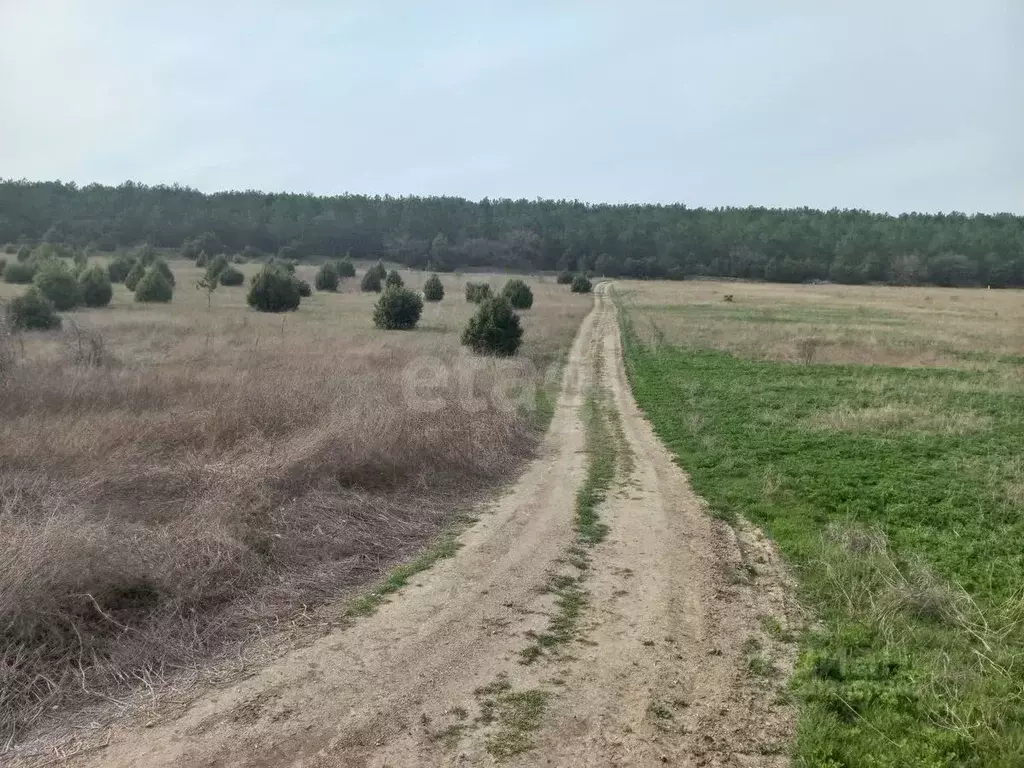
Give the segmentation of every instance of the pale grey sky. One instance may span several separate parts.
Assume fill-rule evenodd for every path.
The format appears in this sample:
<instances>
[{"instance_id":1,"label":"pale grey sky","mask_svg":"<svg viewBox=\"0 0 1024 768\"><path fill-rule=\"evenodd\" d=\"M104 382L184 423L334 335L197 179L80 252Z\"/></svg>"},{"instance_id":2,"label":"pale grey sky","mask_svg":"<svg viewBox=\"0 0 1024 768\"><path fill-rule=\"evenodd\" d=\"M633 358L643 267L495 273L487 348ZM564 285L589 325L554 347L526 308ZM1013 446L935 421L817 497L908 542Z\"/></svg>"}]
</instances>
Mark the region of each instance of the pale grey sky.
<instances>
[{"instance_id":1,"label":"pale grey sky","mask_svg":"<svg viewBox=\"0 0 1024 768\"><path fill-rule=\"evenodd\" d=\"M750 205L1024 212L1024 0L638 0L571 2L552 0L436 0L432 2L235 0L0 0L0 177L186 184L207 191L242 187L319 193L420 194L686 203L693 206Z\"/></svg>"}]
</instances>

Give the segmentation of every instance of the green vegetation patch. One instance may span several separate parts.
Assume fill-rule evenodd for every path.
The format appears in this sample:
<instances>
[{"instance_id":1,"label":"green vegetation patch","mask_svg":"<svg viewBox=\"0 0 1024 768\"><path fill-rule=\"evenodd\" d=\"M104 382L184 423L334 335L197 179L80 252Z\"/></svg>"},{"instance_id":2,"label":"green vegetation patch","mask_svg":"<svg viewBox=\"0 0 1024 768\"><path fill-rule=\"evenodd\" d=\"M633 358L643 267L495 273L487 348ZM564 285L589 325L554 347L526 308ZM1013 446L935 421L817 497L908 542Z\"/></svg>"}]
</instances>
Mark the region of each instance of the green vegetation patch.
<instances>
[{"instance_id":1,"label":"green vegetation patch","mask_svg":"<svg viewBox=\"0 0 1024 768\"><path fill-rule=\"evenodd\" d=\"M1024 487L1024 389L1007 385L997 372L776 363L741 359L722 352L643 345L622 313L627 369L638 401L716 515L746 517L767 530L798 574L802 596L821 620L801 637L801 655L791 687L801 707L794 764L805 766L1019 766L1024 752L1024 521L1021 492ZM758 654L748 655L750 674L772 674Z\"/></svg>"}]
</instances>

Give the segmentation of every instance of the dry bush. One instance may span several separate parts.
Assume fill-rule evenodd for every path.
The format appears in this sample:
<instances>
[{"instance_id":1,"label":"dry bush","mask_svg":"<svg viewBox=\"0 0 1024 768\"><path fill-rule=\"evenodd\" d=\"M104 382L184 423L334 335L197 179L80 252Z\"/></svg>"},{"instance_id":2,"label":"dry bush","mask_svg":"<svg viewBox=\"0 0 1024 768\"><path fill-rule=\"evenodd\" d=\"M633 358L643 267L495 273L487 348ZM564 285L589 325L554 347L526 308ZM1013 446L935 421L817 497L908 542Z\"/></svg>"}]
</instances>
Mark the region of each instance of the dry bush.
<instances>
[{"instance_id":1,"label":"dry bush","mask_svg":"<svg viewBox=\"0 0 1024 768\"><path fill-rule=\"evenodd\" d=\"M496 406L487 396L512 374L514 362L480 362L471 393L455 375L433 390L443 407L433 412L410 406L401 373L421 357L452 368L462 364L457 335L473 305L434 305L424 313L423 329L397 336L374 330L368 320L373 299L352 291L316 295L286 319L246 311L243 297L216 295L211 310L198 291L181 292L170 305L136 305L125 288L116 285L112 307L88 312L90 327L33 337L0 386L0 734L22 733L38 716L147 681L170 677L300 611L313 609L374 578L421 547L468 501L515 476L538 442L531 413ZM570 302L538 285L532 336L523 350L536 366L517 369L539 381L549 363L563 356L590 301ZM182 285L202 270L176 265ZM483 396L481 410L463 407L472 394ZM0 353L11 343L0 331Z\"/></svg>"}]
</instances>

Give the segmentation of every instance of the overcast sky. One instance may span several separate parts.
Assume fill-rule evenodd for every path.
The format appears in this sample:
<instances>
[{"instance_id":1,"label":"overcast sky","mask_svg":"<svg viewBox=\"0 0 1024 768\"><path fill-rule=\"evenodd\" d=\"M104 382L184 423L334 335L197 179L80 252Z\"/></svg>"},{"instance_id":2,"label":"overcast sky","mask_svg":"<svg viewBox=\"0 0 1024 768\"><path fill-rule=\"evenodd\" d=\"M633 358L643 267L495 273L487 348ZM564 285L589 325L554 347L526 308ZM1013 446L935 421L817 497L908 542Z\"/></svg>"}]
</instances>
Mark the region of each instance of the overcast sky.
<instances>
[{"instance_id":1,"label":"overcast sky","mask_svg":"<svg viewBox=\"0 0 1024 768\"><path fill-rule=\"evenodd\" d=\"M332 194L343 192L670 202L704 205L835 206L889 210L1024 211L1024 0L640 0L561 2L554 0L435 0L424 2L279 0L139 2L100 0L0 0L0 177L118 183L126 179L189 185L207 191L242 187Z\"/></svg>"}]
</instances>

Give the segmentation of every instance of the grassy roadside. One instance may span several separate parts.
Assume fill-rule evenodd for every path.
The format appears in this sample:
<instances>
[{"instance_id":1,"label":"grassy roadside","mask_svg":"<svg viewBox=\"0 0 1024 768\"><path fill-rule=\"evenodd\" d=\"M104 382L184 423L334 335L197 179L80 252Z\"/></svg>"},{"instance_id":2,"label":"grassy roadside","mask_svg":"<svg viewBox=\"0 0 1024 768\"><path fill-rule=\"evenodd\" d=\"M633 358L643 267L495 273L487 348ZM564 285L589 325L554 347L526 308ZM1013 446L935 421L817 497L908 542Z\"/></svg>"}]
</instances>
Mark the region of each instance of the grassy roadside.
<instances>
[{"instance_id":1,"label":"grassy roadside","mask_svg":"<svg viewBox=\"0 0 1024 768\"><path fill-rule=\"evenodd\" d=\"M722 516L742 515L766 529L798 573L803 598L821 621L801 637L801 658L792 685L802 706L794 762L801 766L1020 766L1024 752L1024 611L1021 576L1024 571L1024 464L1020 448L1024 427L1024 394L1005 373L845 365L807 365L742 359L723 352L640 343L626 308L620 313L628 376L638 401L659 434L690 474L694 489Z\"/></svg>"}]
</instances>

